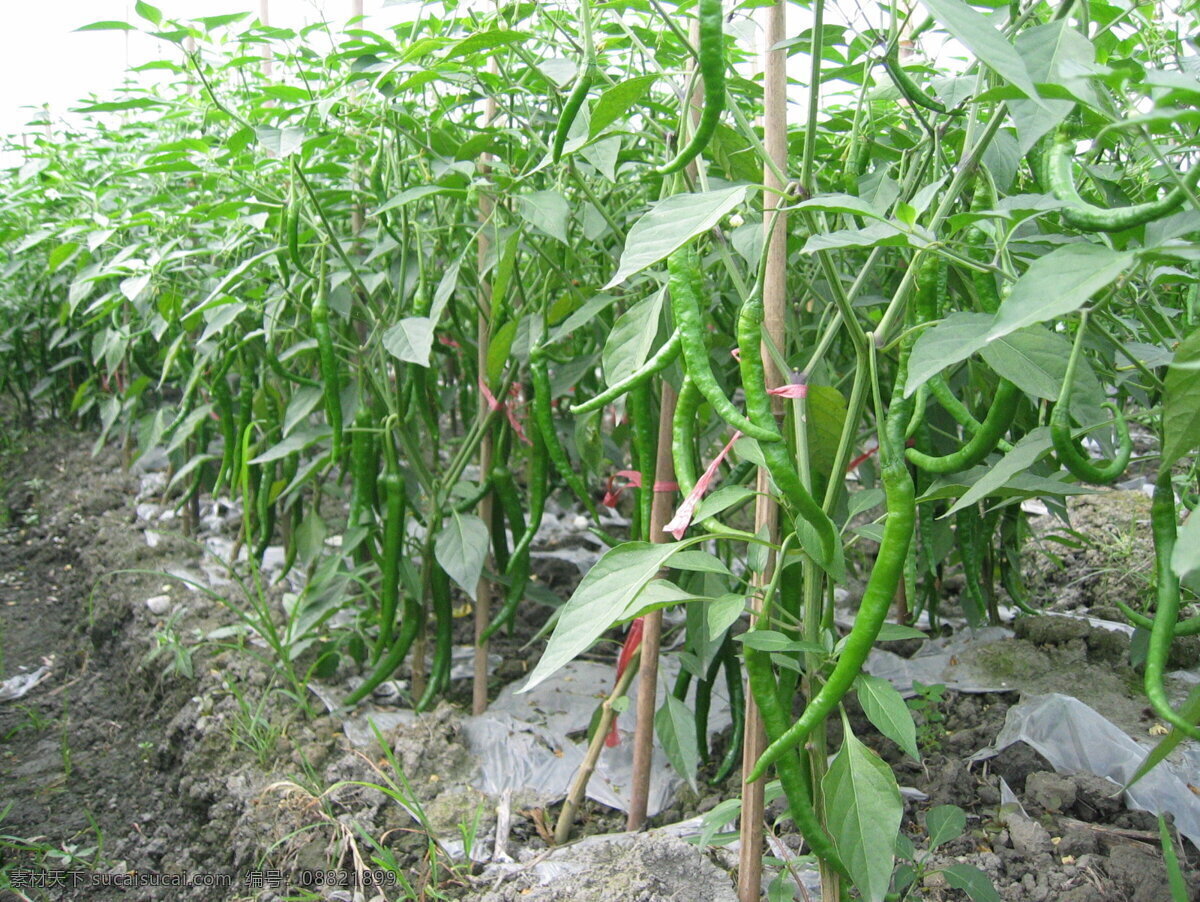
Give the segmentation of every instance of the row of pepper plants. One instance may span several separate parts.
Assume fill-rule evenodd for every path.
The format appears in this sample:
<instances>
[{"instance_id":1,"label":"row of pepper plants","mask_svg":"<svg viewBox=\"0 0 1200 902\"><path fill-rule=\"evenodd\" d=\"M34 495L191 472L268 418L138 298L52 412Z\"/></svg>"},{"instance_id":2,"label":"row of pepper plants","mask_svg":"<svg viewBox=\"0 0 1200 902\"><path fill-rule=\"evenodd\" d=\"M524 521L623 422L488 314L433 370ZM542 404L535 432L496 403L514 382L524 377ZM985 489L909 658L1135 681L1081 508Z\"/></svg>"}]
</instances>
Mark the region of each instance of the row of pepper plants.
<instances>
[{"instance_id":1,"label":"row of pepper plants","mask_svg":"<svg viewBox=\"0 0 1200 902\"><path fill-rule=\"evenodd\" d=\"M854 886L863 899L904 892L913 871L894 868L902 806L893 774L848 728L831 760L825 726L851 691L877 728L917 757L912 719L895 689L859 672L872 645L961 614L973 626L997 621L1002 602L1034 615L1019 573L1028 498L1065 517L1067 496L1117 482L1132 464L1153 477L1154 591L1129 603L1150 702L1178 740L1199 737L1197 699L1170 699L1163 678L1173 637L1194 633L1200 532L1176 502L1194 503L1200 438L1200 211L1195 139L1200 67L1185 21L1165 21L1157 5L1078 0L970 6L958 0L886 5L874 24L860 10L804 3L811 25L792 35L781 28L783 3L588 1L425 6L391 27L270 29L243 15L175 21L138 1L138 22L99 22L88 29L148 30L171 52L137 69L155 76L79 105L86 127L47 120L25 137L0 199L0 385L20 411L70 417L138 455L157 449L170 458L169 498L193 516L199 497L229 495L243 505L240 544L254 562L274 543L309 579L287 614L244 618L270 640L299 700L309 679L360 673L351 706L397 672L411 674L412 704L422 710L446 693L457 615L472 601L478 657L524 606L551 632L528 689L626 623L645 678L657 662L657 611L683 608L682 676L654 720L676 766L692 779L708 754L706 713L715 685L725 684L739 721L719 776L745 762L744 848L759 849L752 797L773 772L834 899ZM565 605L531 582L530 550L550 500L581 513L608 549ZM834 628L833 589L848 586L857 613L848 636ZM743 857L743 898L758 898L756 865ZM987 893L969 869L950 876L979 899ZM966 589L948 598L943 578L959 568ZM622 518L602 517L623 483ZM476 710L487 701L486 670L476 678ZM1130 429L1147 437L1135 461Z\"/></svg>"}]
</instances>

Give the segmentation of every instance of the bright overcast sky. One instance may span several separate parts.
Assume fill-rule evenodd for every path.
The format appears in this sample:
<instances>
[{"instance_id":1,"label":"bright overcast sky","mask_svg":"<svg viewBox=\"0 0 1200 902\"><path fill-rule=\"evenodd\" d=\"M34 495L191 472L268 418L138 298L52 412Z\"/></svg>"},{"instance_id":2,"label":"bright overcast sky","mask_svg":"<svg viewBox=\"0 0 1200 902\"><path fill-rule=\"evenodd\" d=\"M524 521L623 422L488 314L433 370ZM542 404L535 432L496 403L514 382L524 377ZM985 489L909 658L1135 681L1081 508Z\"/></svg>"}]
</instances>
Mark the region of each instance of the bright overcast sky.
<instances>
[{"instance_id":1,"label":"bright overcast sky","mask_svg":"<svg viewBox=\"0 0 1200 902\"><path fill-rule=\"evenodd\" d=\"M46 0L41 3L11 2L4 3L4 27L0 31L0 134L20 133L39 112L34 108L48 102L54 115L63 113L92 91L103 96L121 84L127 67L159 58L177 58L177 47L139 33L110 31L75 33L75 29L96 21L122 20L142 29L151 25L136 15L133 0ZM343 23L352 13L352 0L269 0L269 24L289 28L325 19L336 25ZM258 15L259 0L148 0L168 18L191 18L244 11ZM363 0L366 14L379 11L385 0Z\"/></svg>"}]
</instances>

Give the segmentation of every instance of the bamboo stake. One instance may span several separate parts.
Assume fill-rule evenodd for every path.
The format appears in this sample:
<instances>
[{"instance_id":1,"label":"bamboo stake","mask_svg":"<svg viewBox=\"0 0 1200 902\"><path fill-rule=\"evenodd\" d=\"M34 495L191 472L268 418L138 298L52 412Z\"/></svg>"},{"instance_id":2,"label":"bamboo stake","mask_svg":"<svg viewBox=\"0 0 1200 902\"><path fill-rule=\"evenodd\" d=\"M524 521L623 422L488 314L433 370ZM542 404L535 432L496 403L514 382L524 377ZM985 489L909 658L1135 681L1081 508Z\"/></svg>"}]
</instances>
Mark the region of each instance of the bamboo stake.
<instances>
[{"instance_id":1,"label":"bamboo stake","mask_svg":"<svg viewBox=\"0 0 1200 902\"><path fill-rule=\"evenodd\" d=\"M770 162L764 165L764 225L768 247L763 293L765 335L779 349L785 348L784 319L786 284L786 222L782 212L777 212L785 187L775 173L786 170L787 161L786 52L771 49L785 39L786 6L783 0L777 0L767 11L762 58L764 77L764 143ZM764 803L762 780L750 785L743 780L739 865L739 899L743 902L758 902L761 893ZM747 686L743 760L743 775L752 767L765 747L764 729L753 695ZM755 518L756 532L766 527L772 542L778 541L778 508L769 493L769 478L761 467L758 473ZM768 386L779 385L781 376L764 344L761 352ZM769 583L772 567L783 563L772 561L753 581L756 588ZM756 594L751 599L752 616L756 620L761 610L762 598Z\"/></svg>"},{"instance_id":2,"label":"bamboo stake","mask_svg":"<svg viewBox=\"0 0 1200 902\"><path fill-rule=\"evenodd\" d=\"M646 820L653 751L654 721L657 698L657 682L663 611L657 610L644 617L636 714L633 766L627 828L631 831L643 829ZM671 520L675 489L665 489L666 485L673 483L674 471L671 449L672 425L676 403L676 391L665 380L662 387L653 494L649 531L651 543L665 543L669 538L663 527Z\"/></svg>"},{"instance_id":3,"label":"bamboo stake","mask_svg":"<svg viewBox=\"0 0 1200 902\"><path fill-rule=\"evenodd\" d=\"M273 75L273 65L271 45L265 43L262 51L263 61L263 75L269 78ZM264 28L270 27L269 14L269 0L260 0L259 5L259 21Z\"/></svg>"},{"instance_id":4,"label":"bamboo stake","mask_svg":"<svg viewBox=\"0 0 1200 902\"><path fill-rule=\"evenodd\" d=\"M473 662L472 711L476 716L486 711L488 699L488 673L487 668L489 644L480 638L490 623L492 585L490 580L482 576L477 583L474 616L475 644ZM481 381L485 383L490 340L491 287L487 281L481 278L478 286L479 296L477 369ZM479 193L479 221L484 225L479 232L477 248L478 271L482 273L490 251L491 239L486 225L492 217L494 200L487 191ZM494 452L492 434L490 430L483 435L479 450L480 480L486 479L491 472ZM490 529L492 522L493 495L489 492L479 504L478 515ZM489 127L496 117L498 110L494 97L489 96L485 104L484 127ZM490 171L491 154L482 154L478 170L482 179L486 179ZM481 421L488 416L488 405L481 392L479 400L478 415ZM489 72L494 74L498 71L496 59L492 57L489 62Z\"/></svg>"},{"instance_id":5,"label":"bamboo stake","mask_svg":"<svg viewBox=\"0 0 1200 902\"><path fill-rule=\"evenodd\" d=\"M555 827L554 840L556 844L562 844L568 839L579 807L582 803L588 784L597 764L616 713L612 705L624 695L635 673L640 670L635 661L631 661L606 699L601 703L601 714L584 760L571 786Z\"/></svg>"}]
</instances>

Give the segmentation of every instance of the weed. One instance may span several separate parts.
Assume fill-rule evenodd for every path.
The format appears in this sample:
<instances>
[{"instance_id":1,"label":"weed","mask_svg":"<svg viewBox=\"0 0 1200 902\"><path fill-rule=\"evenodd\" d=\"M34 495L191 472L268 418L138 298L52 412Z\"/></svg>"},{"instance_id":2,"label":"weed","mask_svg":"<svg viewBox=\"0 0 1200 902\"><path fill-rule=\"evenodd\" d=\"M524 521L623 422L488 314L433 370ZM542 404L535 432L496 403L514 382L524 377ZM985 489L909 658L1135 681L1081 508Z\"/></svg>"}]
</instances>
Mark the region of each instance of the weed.
<instances>
[{"instance_id":1,"label":"weed","mask_svg":"<svg viewBox=\"0 0 1200 902\"><path fill-rule=\"evenodd\" d=\"M945 716L941 709L946 688L944 684L936 684L926 685L914 679L912 688L915 695L906 702L912 713L920 715L916 720L918 745L921 749L932 751L939 749L946 732L944 726Z\"/></svg>"},{"instance_id":2,"label":"weed","mask_svg":"<svg viewBox=\"0 0 1200 902\"><path fill-rule=\"evenodd\" d=\"M237 701L238 708L230 723L232 747L246 749L254 755L260 767L267 770L273 757L280 738L283 734L283 727L270 719L266 712L271 691L264 692L256 702L251 702L233 681L225 679L225 688Z\"/></svg>"},{"instance_id":3,"label":"weed","mask_svg":"<svg viewBox=\"0 0 1200 902\"><path fill-rule=\"evenodd\" d=\"M173 674L188 680L194 679L194 667L190 648L185 644L176 626L183 611L178 609L171 613L165 623L153 632L154 647L147 652L143 659L143 666L149 665L161 657L166 657L166 662L159 675L160 682Z\"/></svg>"}]
</instances>

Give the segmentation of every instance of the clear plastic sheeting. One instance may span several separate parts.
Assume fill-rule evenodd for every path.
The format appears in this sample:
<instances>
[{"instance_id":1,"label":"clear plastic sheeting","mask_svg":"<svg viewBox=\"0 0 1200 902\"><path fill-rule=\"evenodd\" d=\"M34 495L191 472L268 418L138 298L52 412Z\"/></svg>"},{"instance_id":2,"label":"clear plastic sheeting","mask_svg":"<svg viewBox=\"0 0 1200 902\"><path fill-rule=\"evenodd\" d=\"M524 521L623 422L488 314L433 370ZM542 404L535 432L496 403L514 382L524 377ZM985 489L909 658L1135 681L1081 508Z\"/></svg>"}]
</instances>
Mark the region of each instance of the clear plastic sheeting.
<instances>
[{"instance_id":1,"label":"clear plastic sheeting","mask_svg":"<svg viewBox=\"0 0 1200 902\"><path fill-rule=\"evenodd\" d=\"M1092 708L1075 698L1059 694L1027 697L1008 710L1005 723L992 747L976 753L971 760L982 760L1017 742L1026 742L1059 772L1090 772L1114 782L1114 793L1130 779L1151 749L1137 742ZM1179 832L1200 849L1200 800L1189 787L1200 783L1200 748L1194 743L1186 743L1124 793L1126 804L1133 809L1172 815Z\"/></svg>"},{"instance_id":2,"label":"clear plastic sheeting","mask_svg":"<svg viewBox=\"0 0 1200 902\"><path fill-rule=\"evenodd\" d=\"M507 791L531 793L549 800L563 799L586 754L586 732L596 708L611 689L615 673L613 665L575 660L563 668L556 676L528 693L516 694L517 685L507 686L485 714L463 721L471 752L480 760L480 772L474 785L493 797ZM620 810L627 810L632 771L632 739L636 724L637 678L629 689L630 707L619 715L618 728L622 740L616 748L604 748L588 787L588 798ZM650 817L664 809L681 780L670 767L661 748L655 745L647 809ZM728 700L718 685L714 690L709 722L710 733L718 732L730 723ZM679 666L675 661L665 658L659 671L658 698L662 702Z\"/></svg>"},{"instance_id":3,"label":"clear plastic sheeting","mask_svg":"<svg viewBox=\"0 0 1200 902\"><path fill-rule=\"evenodd\" d=\"M1018 687L989 675L975 663L974 650L980 646L1011 638L1014 633L1005 627L988 627L976 631L959 633L947 638L926 640L911 658L904 658L891 652L877 648L872 650L864 668L871 675L886 679L905 697L914 695L912 688L914 680L926 685L943 684L946 688L969 693L982 693L1015 691Z\"/></svg>"},{"instance_id":4,"label":"clear plastic sheeting","mask_svg":"<svg viewBox=\"0 0 1200 902\"><path fill-rule=\"evenodd\" d=\"M49 677L51 670L49 664L45 663L34 671L25 673L20 673L0 682L0 702L12 701L23 697L39 684Z\"/></svg>"}]
</instances>

